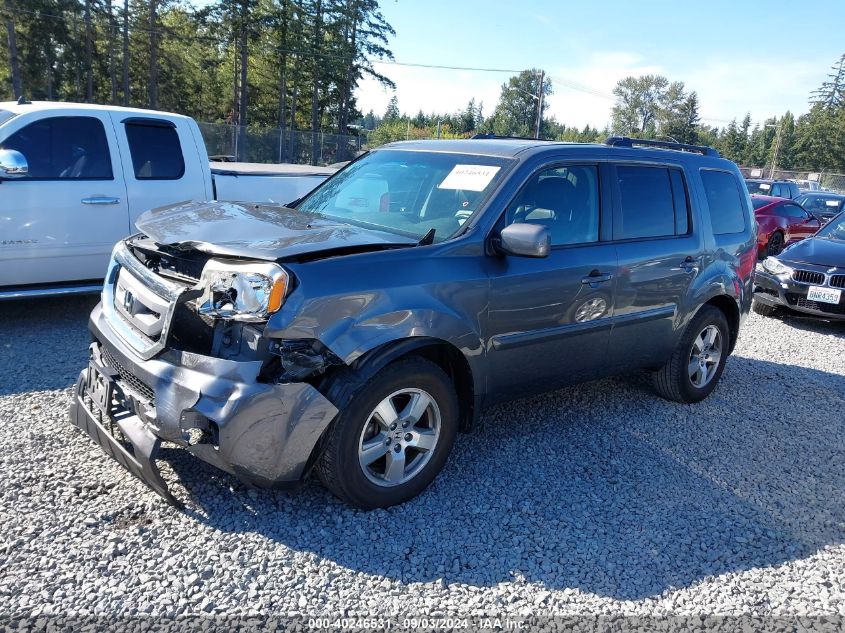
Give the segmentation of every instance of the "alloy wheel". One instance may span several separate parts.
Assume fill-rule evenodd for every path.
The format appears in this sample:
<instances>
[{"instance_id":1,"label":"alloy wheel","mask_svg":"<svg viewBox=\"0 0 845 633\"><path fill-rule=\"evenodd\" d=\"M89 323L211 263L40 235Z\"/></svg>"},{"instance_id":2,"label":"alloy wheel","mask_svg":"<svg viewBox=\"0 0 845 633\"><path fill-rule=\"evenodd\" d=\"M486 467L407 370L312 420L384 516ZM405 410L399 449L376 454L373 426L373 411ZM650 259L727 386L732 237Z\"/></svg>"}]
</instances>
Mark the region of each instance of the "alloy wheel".
<instances>
[{"instance_id":1,"label":"alloy wheel","mask_svg":"<svg viewBox=\"0 0 845 633\"><path fill-rule=\"evenodd\" d=\"M714 325L709 325L700 332L698 336L694 339L688 363L688 376L693 386L700 389L708 385L716 374L721 359L723 348L721 331Z\"/></svg>"},{"instance_id":2,"label":"alloy wheel","mask_svg":"<svg viewBox=\"0 0 845 633\"><path fill-rule=\"evenodd\" d=\"M395 392L383 399L369 415L359 439L358 450L359 465L367 479L376 485L390 487L406 483L418 474L431 459L440 435L441 417L440 409L431 395L421 389L407 388Z\"/></svg>"}]
</instances>

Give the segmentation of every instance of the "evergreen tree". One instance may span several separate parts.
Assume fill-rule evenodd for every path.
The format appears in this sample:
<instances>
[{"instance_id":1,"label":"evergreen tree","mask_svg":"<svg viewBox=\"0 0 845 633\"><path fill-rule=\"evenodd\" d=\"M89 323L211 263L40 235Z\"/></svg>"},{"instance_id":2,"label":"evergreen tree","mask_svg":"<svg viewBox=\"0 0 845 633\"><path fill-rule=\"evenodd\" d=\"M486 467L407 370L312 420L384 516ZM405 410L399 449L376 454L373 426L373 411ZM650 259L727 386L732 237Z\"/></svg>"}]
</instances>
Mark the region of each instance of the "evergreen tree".
<instances>
[{"instance_id":1,"label":"evergreen tree","mask_svg":"<svg viewBox=\"0 0 845 633\"><path fill-rule=\"evenodd\" d=\"M383 116L381 120L388 122L392 122L397 120L400 118L400 114L398 106L398 97L395 95L393 95L390 100Z\"/></svg>"}]
</instances>

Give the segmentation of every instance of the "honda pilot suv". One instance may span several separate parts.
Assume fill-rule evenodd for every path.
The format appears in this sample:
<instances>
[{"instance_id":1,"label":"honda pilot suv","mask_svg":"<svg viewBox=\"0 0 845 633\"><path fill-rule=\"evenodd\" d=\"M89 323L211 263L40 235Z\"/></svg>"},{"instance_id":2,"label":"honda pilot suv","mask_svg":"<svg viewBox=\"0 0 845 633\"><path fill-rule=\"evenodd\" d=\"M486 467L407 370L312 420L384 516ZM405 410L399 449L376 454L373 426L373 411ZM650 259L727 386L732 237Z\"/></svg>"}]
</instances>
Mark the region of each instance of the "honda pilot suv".
<instances>
[{"instance_id":1,"label":"honda pilot suv","mask_svg":"<svg viewBox=\"0 0 845 633\"><path fill-rule=\"evenodd\" d=\"M680 403L699 402L715 389L751 304L757 233L749 197L737 167L709 148L615 137L600 146L490 137L476 140L400 142L366 153L291 207L215 202L182 204L147 212L136 223L139 232L115 246L100 301L91 314L90 362L79 376L69 418L138 478L176 505L154 462L162 441L179 447L254 486L292 487L313 471L336 496L360 508L384 507L407 501L425 489L443 468L459 432L470 429L487 406L607 375L643 370L652 371L657 394Z\"/></svg>"}]
</instances>

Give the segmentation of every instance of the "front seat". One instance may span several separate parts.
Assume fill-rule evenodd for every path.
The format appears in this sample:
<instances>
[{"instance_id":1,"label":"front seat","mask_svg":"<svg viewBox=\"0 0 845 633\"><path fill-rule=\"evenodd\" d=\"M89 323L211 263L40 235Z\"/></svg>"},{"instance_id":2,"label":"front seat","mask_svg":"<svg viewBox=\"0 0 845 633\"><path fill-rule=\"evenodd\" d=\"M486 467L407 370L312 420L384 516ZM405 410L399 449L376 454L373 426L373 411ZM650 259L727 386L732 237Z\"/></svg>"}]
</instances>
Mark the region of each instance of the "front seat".
<instances>
[{"instance_id":1,"label":"front seat","mask_svg":"<svg viewBox=\"0 0 845 633\"><path fill-rule=\"evenodd\" d=\"M533 187L529 194L530 201L533 202L533 207L526 213L521 221L546 226L550 232L552 243L557 244L566 242L566 235L571 201L575 195L575 187L568 179L560 177L549 177L541 180Z\"/></svg>"}]
</instances>

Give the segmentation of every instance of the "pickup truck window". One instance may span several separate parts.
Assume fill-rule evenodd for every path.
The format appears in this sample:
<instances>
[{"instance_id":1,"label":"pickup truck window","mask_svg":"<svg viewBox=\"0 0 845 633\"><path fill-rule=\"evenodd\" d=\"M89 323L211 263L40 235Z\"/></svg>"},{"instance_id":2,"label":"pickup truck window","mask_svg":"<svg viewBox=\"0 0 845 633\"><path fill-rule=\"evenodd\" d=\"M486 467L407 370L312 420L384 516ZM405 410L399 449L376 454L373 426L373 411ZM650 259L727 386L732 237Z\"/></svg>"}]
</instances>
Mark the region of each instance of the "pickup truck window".
<instances>
[{"instance_id":1,"label":"pickup truck window","mask_svg":"<svg viewBox=\"0 0 845 633\"><path fill-rule=\"evenodd\" d=\"M741 185L737 181L735 176L728 172L708 169L700 171L710 212L712 228L714 235L719 235L740 233L745 230L745 214L741 196L745 194L740 189Z\"/></svg>"},{"instance_id":2,"label":"pickup truck window","mask_svg":"<svg viewBox=\"0 0 845 633\"><path fill-rule=\"evenodd\" d=\"M26 158L29 170L27 178L33 180L61 180L65 179L88 180L112 180L113 176L109 148L104 128L100 120L93 117L67 117L46 118L32 123L17 131L0 144L0 148L17 150Z\"/></svg>"},{"instance_id":3,"label":"pickup truck window","mask_svg":"<svg viewBox=\"0 0 845 633\"><path fill-rule=\"evenodd\" d=\"M125 127L136 180L178 180L185 174L185 164L177 132L175 127L135 122L126 122Z\"/></svg>"},{"instance_id":4,"label":"pickup truck window","mask_svg":"<svg viewBox=\"0 0 845 633\"><path fill-rule=\"evenodd\" d=\"M318 188L298 205L298 209L354 225L370 227L417 239L435 229L434 241L441 241L453 235L474 212L500 179L510 161L504 158L429 151L377 150L363 157Z\"/></svg>"},{"instance_id":5,"label":"pickup truck window","mask_svg":"<svg viewBox=\"0 0 845 633\"><path fill-rule=\"evenodd\" d=\"M508 209L507 224L516 223L541 224L549 229L552 246L597 242L599 234L599 202L598 171L596 166L569 166L544 170L532 178Z\"/></svg>"}]
</instances>

